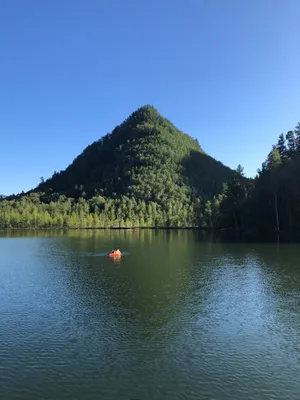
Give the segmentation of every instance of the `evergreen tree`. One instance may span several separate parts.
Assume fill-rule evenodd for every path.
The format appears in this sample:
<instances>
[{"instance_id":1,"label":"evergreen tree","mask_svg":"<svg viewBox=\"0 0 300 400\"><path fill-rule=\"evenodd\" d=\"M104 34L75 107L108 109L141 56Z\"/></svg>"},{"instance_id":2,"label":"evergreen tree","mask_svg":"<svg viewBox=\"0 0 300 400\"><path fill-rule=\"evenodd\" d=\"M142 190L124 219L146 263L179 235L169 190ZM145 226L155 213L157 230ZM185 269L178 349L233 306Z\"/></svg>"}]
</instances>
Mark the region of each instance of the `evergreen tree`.
<instances>
[{"instance_id":1,"label":"evergreen tree","mask_svg":"<svg viewBox=\"0 0 300 400\"><path fill-rule=\"evenodd\" d=\"M296 143L295 138L294 131L288 131L286 135L286 139L288 144L288 157L291 158L296 154Z\"/></svg>"},{"instance_id":2,"label":"evergreen tree","mask_svg":"<svg viewBox=\"0 0 300 400\"><path fill-rule=\"evenodd\" d=\"M245 212L244 208L247 198L248 194L247 187L247 181L244 175L243 167L239 164L231 179L229 183L225 186L224 191L224 199L221 205L221 210L223 214L223 218L229 226L233 226L236 232L244 229L244 222Z\"/></svg>"},{"instance_id":3,"label":"evergreen tree","mask_svg":"<svg viewBox=\"0 0 300 400\"><path fill-rule=\"evenodd\" d=\"M286 158L287 154L287 149L286 147L284 133L280 134L276 148L278 149L280 155L282 160Z\"/></svg>"},{"instance_id":4,"label":"evergreen tree","mask_svg":"<svg viewBox=\"0 0 300 400\"><path fill-rule=\"evenodd\" d=\"M296 127L295 130L295 142L296 152L299 158L300 154L300 122L299 122Z\"/></svg>"}]
</instances>

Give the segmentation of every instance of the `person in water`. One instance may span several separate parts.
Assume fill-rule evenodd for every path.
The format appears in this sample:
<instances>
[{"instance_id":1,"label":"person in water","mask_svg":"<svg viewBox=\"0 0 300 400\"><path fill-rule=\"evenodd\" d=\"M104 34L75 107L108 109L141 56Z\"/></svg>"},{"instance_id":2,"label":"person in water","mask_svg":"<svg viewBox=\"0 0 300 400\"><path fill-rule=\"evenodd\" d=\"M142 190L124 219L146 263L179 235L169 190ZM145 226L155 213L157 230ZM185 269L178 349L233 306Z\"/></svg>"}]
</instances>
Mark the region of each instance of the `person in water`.
<instances>
[{"instance_id":1,"label":"person in water","mask_svg":"<svg viewBox=\"0 0 300 400\"><path fill-rule=\"evenodd\" d=\"M110 254L116 254L121 255L122 254L119 249L115 250L113 249Z\"/></svg>"}]
</instances>

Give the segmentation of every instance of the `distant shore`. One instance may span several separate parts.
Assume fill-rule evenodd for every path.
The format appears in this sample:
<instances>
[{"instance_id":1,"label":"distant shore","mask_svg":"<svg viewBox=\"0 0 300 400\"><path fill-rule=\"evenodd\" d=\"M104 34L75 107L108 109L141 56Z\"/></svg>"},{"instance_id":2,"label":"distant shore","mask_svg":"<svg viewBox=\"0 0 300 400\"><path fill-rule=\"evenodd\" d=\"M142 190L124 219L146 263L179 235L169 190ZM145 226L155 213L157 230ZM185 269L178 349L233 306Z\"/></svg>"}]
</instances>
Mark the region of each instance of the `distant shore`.
<instances>
[{"instance_id":1,"label":"distant shore","mask_svg":"<svg viewBox=\"0 0 300 400\"><path fill-rule=\"evenodd\" d=\"M88 228L69 228L65 227L63 228L0 228L0 233L5 234L21 232L34 233L44 232L46 233L65 232L63 233L72 232L101 232L118 231L122 232L139 231L176 231L181 232L188 231L206 235L202 238L209 238L209 240L227 242L256 243L300 243L300 233L295 233L292 235L286 231L282 231L278 234L271 230L263 232L260 232L256 230L248 230L237 232L233 230L225 229L213 230L213 229L193 227L110 227Z\"/></svg>"}]
</instances>

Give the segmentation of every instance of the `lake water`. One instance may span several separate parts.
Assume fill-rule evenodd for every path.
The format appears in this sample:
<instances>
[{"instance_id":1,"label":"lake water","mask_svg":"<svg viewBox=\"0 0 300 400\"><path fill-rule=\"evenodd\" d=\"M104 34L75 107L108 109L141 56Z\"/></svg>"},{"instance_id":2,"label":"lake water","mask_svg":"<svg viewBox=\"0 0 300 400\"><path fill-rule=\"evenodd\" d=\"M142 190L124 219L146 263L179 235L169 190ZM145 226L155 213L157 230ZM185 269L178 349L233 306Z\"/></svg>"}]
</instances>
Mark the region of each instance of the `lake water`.
<instances>
[{"instance_id":1,"label":"lake water","mask_svg":"<svg viewBox=\"0 0 300 400\"><path fill-rule=\"evenodd\" d=\"M87 400L147 400L203 399L220 400L283 400L300 399L300 245L218 243L204 238L201 234L189 231L72 231L68 233L0 233L0 400L78 399ZM103 254L116 246L126 252L118 263Z\"/></svg>"}]
</instances>

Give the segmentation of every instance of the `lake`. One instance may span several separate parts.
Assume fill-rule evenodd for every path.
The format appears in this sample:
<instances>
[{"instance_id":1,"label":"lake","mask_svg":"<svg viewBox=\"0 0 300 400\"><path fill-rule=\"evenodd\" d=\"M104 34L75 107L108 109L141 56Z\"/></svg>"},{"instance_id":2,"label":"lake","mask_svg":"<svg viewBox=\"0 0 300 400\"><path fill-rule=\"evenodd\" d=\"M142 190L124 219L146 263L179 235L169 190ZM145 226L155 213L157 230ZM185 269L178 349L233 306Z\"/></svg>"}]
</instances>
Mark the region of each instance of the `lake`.
<instances>
[{"instance_id":1,"label":"lake","mask_svg":"<svg viewBox=\"0 0 300 400\"><path fill-rule=\"evenodd\" d=\"M152 230L130 231L98 231L45 232L37 234L33 232L0 233L0 398L4 400L80 399L85 400L151 400L199 399L224 400L298 400L300 395L300 246L288 244L240 244L215 241L197 232ZM120 260L111 260L104 254L116 246L126 253Z\"/></svg>"}]
</instances>

